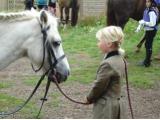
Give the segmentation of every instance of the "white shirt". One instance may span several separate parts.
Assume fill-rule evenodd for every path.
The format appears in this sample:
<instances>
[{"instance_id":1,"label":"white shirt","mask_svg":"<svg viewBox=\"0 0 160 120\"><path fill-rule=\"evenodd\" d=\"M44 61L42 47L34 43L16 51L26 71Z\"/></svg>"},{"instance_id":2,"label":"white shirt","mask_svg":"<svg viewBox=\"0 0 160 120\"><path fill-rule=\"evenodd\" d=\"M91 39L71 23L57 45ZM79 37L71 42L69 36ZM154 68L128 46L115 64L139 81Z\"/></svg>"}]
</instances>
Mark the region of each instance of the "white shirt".
<instances>
[{"instance_id":1,"label":"white shirt","mask_svg":"<svg viewBox=\"0 0 160 120\"><path fill-rule=\"evenodd\" d=\"M155 29L150 27L154 27L156 25L157 21L157 16L155 12L154 11L150 11L149 14L150 21L148 22L145 21L144 25L145 25L144 29L147 30L152 30Z\"/></svg>"}]
</instances>

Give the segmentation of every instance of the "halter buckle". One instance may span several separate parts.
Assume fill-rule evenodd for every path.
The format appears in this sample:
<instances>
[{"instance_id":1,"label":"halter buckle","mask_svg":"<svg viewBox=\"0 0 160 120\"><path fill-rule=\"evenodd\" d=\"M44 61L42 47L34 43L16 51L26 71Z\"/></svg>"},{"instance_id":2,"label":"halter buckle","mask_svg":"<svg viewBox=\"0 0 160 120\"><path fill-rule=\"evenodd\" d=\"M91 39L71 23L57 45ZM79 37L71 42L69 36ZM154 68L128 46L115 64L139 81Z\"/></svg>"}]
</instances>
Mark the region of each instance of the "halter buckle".
<instances>
[{"instance_id":1,"label":"halter buckle","mask_svg":"<svg viewBox=\"0 0 160 120\"><path fill-rule=\"evenodd\" d=\"M46 98L42 98L39 100L43 101L47 101L48 99Z\"/></svg>"}]
</instances>

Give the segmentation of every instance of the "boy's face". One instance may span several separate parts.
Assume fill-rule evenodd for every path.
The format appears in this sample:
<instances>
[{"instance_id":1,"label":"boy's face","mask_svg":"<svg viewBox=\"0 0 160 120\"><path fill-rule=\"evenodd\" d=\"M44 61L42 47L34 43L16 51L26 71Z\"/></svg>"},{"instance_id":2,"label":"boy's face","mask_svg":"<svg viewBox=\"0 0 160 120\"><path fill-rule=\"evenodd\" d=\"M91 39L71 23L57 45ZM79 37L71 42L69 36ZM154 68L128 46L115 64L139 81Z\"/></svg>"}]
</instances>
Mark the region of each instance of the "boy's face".
<instances>
[{"instance_id":1,"label":"boy's face","mask_svg":"<svg viewBox=\"0 0 160 120\"><path fill-rule=\"evenodd\" d=\"M151 5L151 1L150 0L146 0L146 6L148 9Z\"/></svg>"},{"instance_id":2,"label":"boy's face","mask_svg":"<svg viewBox=\"0 0 160 120\"><path fill-rule=\"evenodd\" d=\"M102 52L103 53L108 53L110 49L111 45L111 43L107 43L103 40L98 40L97 47L98 45L98 47Z\"/></svg>"}]
</instances>

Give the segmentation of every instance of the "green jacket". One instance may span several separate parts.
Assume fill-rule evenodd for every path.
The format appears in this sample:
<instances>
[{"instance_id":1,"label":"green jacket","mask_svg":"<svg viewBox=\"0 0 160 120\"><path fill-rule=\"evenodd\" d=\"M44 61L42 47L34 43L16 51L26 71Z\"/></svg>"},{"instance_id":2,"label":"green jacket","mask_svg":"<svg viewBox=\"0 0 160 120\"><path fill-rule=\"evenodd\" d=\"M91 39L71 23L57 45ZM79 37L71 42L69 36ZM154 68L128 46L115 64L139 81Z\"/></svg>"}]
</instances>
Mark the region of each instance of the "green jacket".
<instances>
[{"instance_id":1,"label":"green jacket","mask_svg":"<svg viewBox=\"0 0 160 120\"><path fill-rule=\"evenodd\" d=\"M87 97L88 101L94 103L93 110L93 118L100 119L100 118L107 119L107 118L110 119L125 118L124 103L125 102L123 98L125 98L124 91L123 93L121 88L122 84L122 81L125 75L125 65L123 60L121 56L119 55L114 55L116 56L112 56L102 61L98 69L95 83L88 96Z\"/></svg>"}]
</instances>

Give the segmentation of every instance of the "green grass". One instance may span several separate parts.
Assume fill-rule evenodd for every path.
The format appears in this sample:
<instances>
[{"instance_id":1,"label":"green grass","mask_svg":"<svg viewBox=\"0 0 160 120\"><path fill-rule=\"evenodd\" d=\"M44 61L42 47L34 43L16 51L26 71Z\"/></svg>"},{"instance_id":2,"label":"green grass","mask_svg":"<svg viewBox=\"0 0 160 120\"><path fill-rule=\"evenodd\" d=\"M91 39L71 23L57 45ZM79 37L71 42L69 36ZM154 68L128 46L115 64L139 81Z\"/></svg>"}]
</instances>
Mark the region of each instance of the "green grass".
<instances>
[{"instance_id":1,"label":"green grass","mask_svg":"<svg viewBox=\"0 0 160 120\"><path fill-rule=\"evenodd\" d=\"M103 24L98 24L101 23L105 23L100 21L105 21L101 18L99 22L97 20L94 25L91 21L91 25L85 26L85 24L81 24L75 28L68 27L66 30L60 30L63 39L63 43L64 51L67 53L69 62L71 67L71 75L68 81L76 81L85 84L92 83L95 77L97 68L99 64L103 57L96 45L97 44L96 40L95 35L98 30L103 27ZM159 70L158 69L160 65L159 62L153 61L153 66L149 68L139 67L137 65L138 62L144 59L145 55L145 51L144 46L142 47L141 52L137 54L135 53L134 52L136 45L142 36L143 36L144 32L143 30L139 33L134 32L138 24L136 21L130 20L126 26L124 31L125 35L125 39L123 44L122 45L122 46L126 51L128 58L127 60L129 64L129 81L133 86L143 88L150 88L154 87L154 83L159 80L160 76ZM159 33L160 32L158 32L154 42L154 45L153 56L157 54L160 49L160 45L159 47L160 42L159 37L160 39ZM87 22L88 24L88 19Z\"/></svg>"},{"instance_id":2,"label":"green grass","mask_svg":"<svg viewBox=\"0 0 160 120\"><path fill-rule=\"evenodd\" d=\"M24 77L27 78L22 82L25 84L29 86L35 86L36 85L39 78L39 76L26 76L28 77Z\"/></svg>"},{"instance_id":3,"label":"green grass","mask_svg":"<svg viewBox=\"0 0 160 120\"><path fill-rule=\"evenodd\" d=\"M55 90L53 95L52 93L52 99L50 100L52 100L50 104L48 105L51 105L53 108L61 106L60 105L60 98L58 98L62 95L58 93L60 92L55 92Z\"/></svg>"},{"instance_id":4,"label":"green grass","mask_svg":"<svg viewBox=\"0 0 160 120\"><path fill-rule=\"evenodd\" d=\"M23 81L24 84L28 86L35 86L38 82L41 76L26 76L24 81ZM42 84L45 84L46 83L46 78L42 81L43 83ZM43 81L44 81L44 82Z\"/></svg>"},{"instance_id":5,"label":"green grass","mask_svg":"<svg viewBox=\"0 0 160 120\"><path fill-rule=\"evenodd\" d=\"M9 88L11 85L11 83L4 82L6 83L3 82L1 83L0 84L0 89Z\"/></svg>"},{"instance_id":6,"label":"green grass","mask_svg":"<svg viewBox=\"0 0 160 120\"><path fill-rule=\"evenodd\" d=\"M18 105L22 105L24 101L25 100L19 99L18 99L14 97L4 94L0 94L0 107L1 105L0 110L0 112L4 111L8 111L13 110L13 109L18 107ZM28 103L20 112L21 115L22 113L23 117L24 118L35 118L35 117L37 114L38 110L33 103Z\"/></svg>"}]
</instances>

